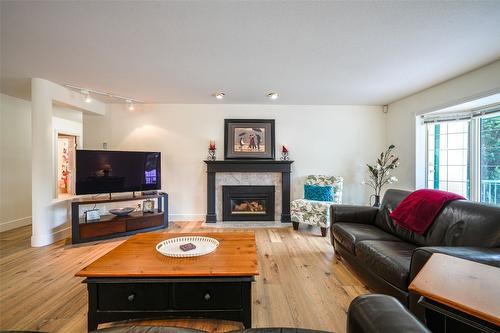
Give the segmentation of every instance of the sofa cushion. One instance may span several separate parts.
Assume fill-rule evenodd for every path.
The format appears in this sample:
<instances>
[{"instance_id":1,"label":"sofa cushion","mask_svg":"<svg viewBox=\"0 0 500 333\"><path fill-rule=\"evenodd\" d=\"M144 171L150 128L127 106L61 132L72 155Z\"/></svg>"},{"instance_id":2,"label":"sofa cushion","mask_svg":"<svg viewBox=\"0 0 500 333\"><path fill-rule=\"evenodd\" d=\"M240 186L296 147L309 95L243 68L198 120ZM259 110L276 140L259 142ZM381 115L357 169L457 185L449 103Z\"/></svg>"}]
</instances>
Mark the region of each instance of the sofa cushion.
<instances>
[{"instance_id":1,"label":"sofa cushion","mask_svg":"<svg viewBox=\"0 0 500 333\"><path fill-rule=\"evenodd\" d=\"M388 282L404 290L407 290L412 253L417 246L407 242L395 241L366 240L357 242L355 246L356 256L366 267Z\"/></svg>"},{"instance_id":2,"label":"sofa cushion","mask_svg":"<svg viewBox=\"0 0 500 333\"><path fill-rule=\"evenodd\" d=\"M330 207L333 202L314 201L312 200L298 199L292 201L290 207L291 218L292 222L306 223L307 224L328 228L330 225Z\"/></svg>"},{"instance_id":3,"label":"sofa cushion","mask_svg":"<svg viewBox=\"0 0 500 333\"><path fill-rule=\"evenodd\" d=\"M335 239L339 243L353 254L355 254L355 244L360 241L367 240L379 240L396 241L400 241L398 238L386 232L375 226L366 224L352 223L335 223L332 227L333 234Z\"/></svg>"}]
</instances>

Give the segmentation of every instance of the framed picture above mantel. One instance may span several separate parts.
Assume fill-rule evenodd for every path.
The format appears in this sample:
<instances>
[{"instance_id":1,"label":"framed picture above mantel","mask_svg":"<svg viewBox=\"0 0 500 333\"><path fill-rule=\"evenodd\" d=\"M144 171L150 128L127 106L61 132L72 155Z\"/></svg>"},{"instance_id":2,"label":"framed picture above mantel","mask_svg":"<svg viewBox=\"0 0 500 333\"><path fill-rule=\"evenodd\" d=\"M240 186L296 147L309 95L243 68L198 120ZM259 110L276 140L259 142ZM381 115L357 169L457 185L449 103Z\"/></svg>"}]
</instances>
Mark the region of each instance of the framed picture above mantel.
<instances>
[{"instance_id":1,"label":"framed picture above mantel","mask_svg":"<svg viewBox=\"0 0 500 333\"><path fill-rule=\"evenodd\" d=\"M225 119L224 148L224 159L275 159L275 123L274 119Z\"/></svg>"}]
</instances>

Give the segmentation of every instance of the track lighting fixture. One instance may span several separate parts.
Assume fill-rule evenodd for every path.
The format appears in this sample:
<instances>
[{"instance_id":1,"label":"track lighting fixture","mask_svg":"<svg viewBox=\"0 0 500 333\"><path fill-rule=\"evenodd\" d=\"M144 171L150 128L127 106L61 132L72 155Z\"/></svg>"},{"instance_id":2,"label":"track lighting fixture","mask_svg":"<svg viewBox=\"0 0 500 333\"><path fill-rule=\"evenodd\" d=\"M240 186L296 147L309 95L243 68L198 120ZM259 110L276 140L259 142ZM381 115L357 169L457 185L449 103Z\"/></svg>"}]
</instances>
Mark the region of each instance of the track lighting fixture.
<instances>
[{"instance_id":1,"label":"track lighting fixture","mask_svg":"<svg viewBox=\"0 0 500 333\"><path fill-rule=\"evenodd\" d=\"M272 100L277 100L279 96L279 94L275 92L270 92L272 93L267 94L268 98Z\"/></svg>"},{"instance_id":2,"label":"track lighting fixture","mask_svg":"<svg viewBox=\"0 0 500 333\"><path fill-rule=\"evenodd\" d=\"M123 101L127 104L127 108L131 111L132 111L136 108L135 107L134 103L144 103L143 101L122 96L116 95L110 93L93 90L79 87L77 86L66 84L65 86L74 90L80 91L79 92L83 95L84 95L85 102L90 103L92 102L92 99L90 93L107 97L107 98L116 99Z\"/></svg>"}]
</instances>

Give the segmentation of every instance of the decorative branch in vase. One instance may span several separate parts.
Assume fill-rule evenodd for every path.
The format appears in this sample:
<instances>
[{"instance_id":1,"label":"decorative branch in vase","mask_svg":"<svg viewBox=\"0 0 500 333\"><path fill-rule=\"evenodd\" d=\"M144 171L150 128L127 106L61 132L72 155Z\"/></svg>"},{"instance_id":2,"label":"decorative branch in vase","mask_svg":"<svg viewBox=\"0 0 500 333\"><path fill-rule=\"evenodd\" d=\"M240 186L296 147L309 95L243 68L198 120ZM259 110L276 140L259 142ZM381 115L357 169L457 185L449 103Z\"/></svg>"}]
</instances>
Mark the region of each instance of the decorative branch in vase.
<instances>
[{"instance_id":1,"label":"decorative branch in vase","mask_svg":"<svg viewBox=\"0 0 500 333\"><path fill-rule=\"evenodd\" d=\"M369 177L369 180L363 182L363 184L367 185L374 189L374 194L370 196L370 203L373 196L374 198L374 207L378 207L380 204L380 194L383 186L397 182L398 180L395 176L391 175L391 170L396 169L399 165L399 158L395 156L393 152L396 146L391 144L386 151L381 153L375 165L367 164Z\"/></svg>"}]
</instances>

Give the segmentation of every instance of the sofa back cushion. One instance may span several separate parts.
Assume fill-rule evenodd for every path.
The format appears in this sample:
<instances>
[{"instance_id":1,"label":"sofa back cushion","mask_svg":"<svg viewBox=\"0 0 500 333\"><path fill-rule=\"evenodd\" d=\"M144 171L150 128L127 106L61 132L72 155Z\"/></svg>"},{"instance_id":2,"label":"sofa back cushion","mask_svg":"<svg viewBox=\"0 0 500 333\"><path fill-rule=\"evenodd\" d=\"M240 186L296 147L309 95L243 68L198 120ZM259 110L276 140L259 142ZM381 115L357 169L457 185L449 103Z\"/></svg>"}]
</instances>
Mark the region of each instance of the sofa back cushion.
<instances>
[{"instance_id":1,"label":"sofa back cushion","mask_svg":"<svg viewBox=\"0 0 500 333\"><path fill-rule=\"evenodd\" d=\"M463 200L459 200L448 203L439 214L432 225L424 235L418 235L394 223L389 214L405 197L411 193L410 191L391 189L386 191L378 214L375 221L375 225L384 230L414 244L422 246L467 246L490 247L500 247L500 207Z\"/></svg>"}]
</instances>

